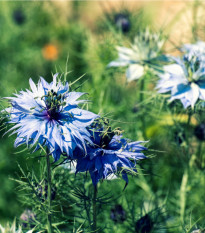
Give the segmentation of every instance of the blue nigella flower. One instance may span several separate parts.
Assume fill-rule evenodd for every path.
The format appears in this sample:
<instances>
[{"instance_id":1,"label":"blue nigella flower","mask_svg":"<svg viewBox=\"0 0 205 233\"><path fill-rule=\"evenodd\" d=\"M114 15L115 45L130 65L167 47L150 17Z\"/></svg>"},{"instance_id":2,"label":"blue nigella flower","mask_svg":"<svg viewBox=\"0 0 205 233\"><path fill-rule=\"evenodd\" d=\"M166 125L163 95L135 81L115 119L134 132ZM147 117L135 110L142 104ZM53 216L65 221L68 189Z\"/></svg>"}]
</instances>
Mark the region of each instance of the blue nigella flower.
<instances>
[{"instance_id":1,"label":"blue nigella flower","mask_svg":"<svg viewBox=\"0 0 205 233\"><path fill-rule=\"evenodd\" d=\"M13 131L13 134L17 133L17 137L15 141L15 147L25 144L29 147L35 146L35 150L39 149L41 146L45 146L55 159L55 161L59 159L61 154L65 154L72 158L74 149L78 146L83 150L85 149L85 141L93 142L90 139L90 134L86 128L90 125L97 116L96 114L79 108L77 104L85 103L85 100L79 100L80 97L86 93L78 92L70 92L68 82L64 85L56 80L57 74L53 75L53 81L49 85L42 77L39 81L37 85L35 85L31 78L29 81L31 90L21 91L13 97L8 97L12 107L5 109L10 119L9 123L16 124L8 131Z\"/></svg>"},{"instance_id":2,"label":"blue nigella flower","mask_svg":"<svg viewBox=\"0 0 205 233\"><path fill-rule=\"evenodd\" d=\"M186 54L181 58L174 59L176 63L174 64L168 65L164 67L164 74L159 75L160 79L157 85L158 92L161 93L171 92L170 102L174 100L179 99L182 103L185 109L190 106L193 108L196 103L198 99L205 100L205 64L203 60L200 55L198 56L191 52Z\"/></svg>"},{"instance_id":3,"label":"blue nigella flower","mask_svg":"<svg viewBox=\"0 0 205 233\"><path fill-rule=\"evenodd\" d=\"M122 139L122 135L116 135L112 132L108 132L107 130L99 129L93 131L92 139L93 144L87 144L87 154L85 157L81 157L77 159L76 173L81 172L85 172L89 171L92 179L93 185L96 186L100 179L107 179L109 176L114 174L118 176L121 175L124 180L128 183L128 178L127 174L133 171L136 172L136 161L147 158L142 152L142 151L147 149L143 146L142 146L140 141L136 142L130 142L126 139ZM76 151L77 156L79 156L79 151Z\"/></svg>"},{"instance_id":4,"label":"blue nigella flower","mask_svg":"<svg viewBox=\"0 0 205 233\"><path fill-rule=\"evenodd\" d=\"M135 43L131 45L131 48L122 47L118 46L117 48L118 52L118 59L108 64L108 67L115 67L128 66L128 68L126 72L127 80L130 81L136 80L143 76L146 72L146 67L153 70L154 71L159 71L160 67L159 62L162 61L166 61L168 57L162 56L160 56L161 51L165 41L162 37L161 34L150 33L150 32L147 28L145 31L140 33L139 35L135 37L134 42Z\"/></svg>"},{"instance_id":5,"label":"blue nigella flower","mask_svg":"<svg viewBox=\"0 0 205 233\"><path fill-rule=\"evenodd\" d=\"M204 61L205 61L205 42L202 41L198 41L194 44L186 44L182 47L182 51L183 51L190 54L193 53L191 54L198 56L196 55L200 56L200 59Z\"/></svg>"}]
</instances>

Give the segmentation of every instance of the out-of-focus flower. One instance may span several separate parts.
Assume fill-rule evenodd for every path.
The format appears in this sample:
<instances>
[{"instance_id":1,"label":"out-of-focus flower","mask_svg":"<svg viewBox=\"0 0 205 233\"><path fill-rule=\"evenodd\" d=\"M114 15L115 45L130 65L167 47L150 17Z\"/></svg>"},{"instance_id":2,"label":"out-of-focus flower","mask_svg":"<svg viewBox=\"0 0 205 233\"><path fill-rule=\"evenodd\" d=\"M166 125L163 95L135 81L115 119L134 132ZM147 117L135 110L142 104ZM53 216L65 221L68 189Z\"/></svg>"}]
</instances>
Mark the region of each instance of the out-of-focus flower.
<instances>
[{"instance_id":1,"label":"out-of-focus flower","mask_svg":"<svg viewBox=\"0 0 205 233\"><path fill-rule=\"evenodd\" d=\"M17 227L16 225L16 221L14 220L13 224L10 226L9 222L4 228L1 224L0 227L0 232L3 233L23 233L22 227L21 226ZM33 233L33 230L30 230L25 233Z\"/></svg>"},{"instance_id":2,"label":"out-of-focus flower","mask_svg":"<svg viewBox=\"0 0 205 233\"><path fill-rule=\"evenodd\" d=\"M165 41L162 37L161 34L151 33L147 28L146 31L139 33L139 35L135 37L134 42L131 46L131 48L122 47L118 46L117 48L118 52L118 59L108 64L108 67L113 67L128 66L128 68L126 72L127 80L130 81L136 80L143 76L146 72L146 67L155 71L157 71L160 69L161 65L159 65L159 62L163 60L168 59L164 56L160 56L161 51L163 45Z\"/></svg>"},{"instance_id":3,"label":"out-of-focus flower","mask_svg":"<svg viewBox=\"0 0 205 233\"><path fill-rule=\"evenodd\" d=\"M205 233L205 230L202 230L198 229L191 232L192 233Z\"/></svg>"},{"instance_id":4,"label":"out-of-focus flower","mask_svg":"<svg viewBox=\"0 0 205 233\"><path fill-rule=\"evenodd\" d=\"M10 108L4 109L10 119L9 123L15 124L9 131L13 131L12 134L18 133L15 142L15 147L25 144L30 148L35 146L35 151L45 145L49 153L51 153L55 161L59 159L61 154L67 155L71 159L76 145L84 151L85 151L85 141L93 142L90 139L90 134L86 129L93 121L97 116L96 114L79 108L78 104L87 102L84 100L77 100L86 93L76 92L70 92L68 83L66 82L64 86L61 82L56 80L57 74L53 75L53 81L49 85L42 77L36 86L32 80L33 79L29 79L31 90L22 91L14 97L7 97L11 104Z\"/></svg>"},{"instance_id":5,"label":"out-of-focus flower","mask_svg":"<svg viewBox=\"0 0 205 233\"><path fill-rule=\"evenodd\" d=\"M198 125L195 127L194 133L197 138L201 141L205 141L205 123L202 123Z\"/></svg>"},{"instance_id":6,"label":"out-of-focus flower","mask_svg":"<svg viewBox=\"0 0 205 233\"><path fill-rule=\"evenodd\" d=\"M144 202L139 215L137 214L138 216L136 221L135 219L134 228L136 233L160 233L169 232L169 228L167 224L169 219L169 218L164 208L164 206L158 207L160 206L155 206L155 204L149 201L148 202ZM133 213L133 216L135 216L135 213Z\"/></svg>"},{"instance_id":7,"label":"out-of-focus flower","mask_svg":"<svg viewBox=\"0 0 205 233\"><path fill-rule=\"evenodd\" d=\"M126 219L126 213L122 206L118 204L119 205L116 205L112 208L110 213L110 217L113 221L117 223L121 223L125 221Z\"/></svg>"},{"instance_id":8,"label":"out-of-focus flower","mask_svg":"<svg viewBox=\"0 0 205 233\"><path fill-rule=\"evenodd\" d=\"M76 173L89 171L92 179L93 185L96 186L100 179L107 179L110 175L114 174L118 176L121 175L124 180L128 183L128 178L127 173L136 172L135 164L138 160L146 158L142 151L147 149L140 144L143 142L130 142L126 139L122 139L122 135L115 135L114 131L111 131L110 127L105 128L96 128L90 129L92 132L92 139L93 143L87 145L87 155L84 157L80 157L77 161ZM76 151L76 156L80 153Z\"/></svg>"},{"instance_id":9,"label":"out-of-focus flower","mask_svg":"<svg viewBox=\"0 0 205 233\"><path fill-rule=\"evenodd\" d=\"M131 25L129 18L129 16L127 14L119 13L117 14L116 14L114 18L116 26L116 27L124 33L129 32Z\"/></svg>"},{"instance_id":10,"label":"out-of-focus flower","mask_svg":"<svg viewBox=\"0 0 205 233\"><path fill-rule=\"evenodd\" d=\"M182 103L185 109L190 106L193 108L196 103L198 99L205 100L205 66L203 61L202 61L200 56L195 56L192 52L184 55L182 59L178 58L175 59L176 63L174 64L168 65L164 67L164 74L160 74L160 79L157 85L158 92L161 93L171 92L170 102L174 100L179 99Z\"/></svg>"},{"instance_id":11,"label":"out-of-focus flower","mask_svg":"<svg viewBox=\"0 0 205 233\"><path fill-rule=\"evenodd\" d=\"M202 41L198 41L194 44L186 44L182 47L182 51L183 51L187 53L194 54L192 55L200 56L201 60L205 61L205 42Z\"/></svg>"},{"instance_id":12,"label":"out-of-focus flower","mask_svg":"<svg viewBox=\"0 0 205 233\"><path fill-rule=\"evenodd\" d=\"M149 233L153 231L154 227L154 223L151 218L147 213L146 215L145 215L139 219L138 220L136 223L135 228L135 232L138 233Z\"/></svg>"},{"instance_id":13,"label":"out-of-focus flower","mask_svg":"<svg viewBox=\"0 0 205 233\"><path fill-rule=\"evenodd\" d=\"M25 227L28 227L33 228L35 225L35 220L36 216L31 210L27 209L21 214L20 219L21 220L23 227L27 228Z\"/></svg>"},{"instance_id":14,"label":"out-of-focus flower","mask_svg":"<svg viewBox=\"0 0 205 233\"><path fill-rule=\"evenodd\" d=\"M15 24L22 25L24 23L26 18L25 19L25 15L23 11L21 10L23 9L16 9L13 13L13 20L17 23Z\"/></svg>"},{"instance_id":15,"label":"out-of-focus flower","mask_svg":"<svg viewBox=\"0 0 205 233\"><path fill-rule=\"evenodd\" d=\"M59 53L58 49L55 45L51 44L47 44L43 47L42 52L43 56L46 60L50 60L52 61L58 59L58 55Z\"/></svg>"}]
</instances>

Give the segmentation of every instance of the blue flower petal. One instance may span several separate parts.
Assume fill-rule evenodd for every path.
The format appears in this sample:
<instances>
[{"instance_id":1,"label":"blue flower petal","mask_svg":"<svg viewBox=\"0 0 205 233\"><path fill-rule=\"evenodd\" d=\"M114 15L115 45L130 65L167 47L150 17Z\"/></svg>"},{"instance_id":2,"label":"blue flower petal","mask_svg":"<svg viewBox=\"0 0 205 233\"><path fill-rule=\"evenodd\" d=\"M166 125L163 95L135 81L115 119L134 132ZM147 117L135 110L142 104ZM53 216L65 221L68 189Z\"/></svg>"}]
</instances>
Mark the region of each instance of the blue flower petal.
<instances>
[{"instance_id":1,"label":"blue flower petal","mask_svg":"<svg viewBox=\"0 0 205 233\"><path fill-rule=\"evenodd\" d=\"M106 179L113 174L117 175L121 173L124 180L128 182L127 172L132 170L135 171L135 166L137 161L141 159L145 159L147 157L141 152L146 149L144 146L140 145L143 142L135 142L127 143L128 140L122 138L122 135L118 136L114 135L108 145L101 146L101 138L103 134L99 134L99 130L94 131L94 129L91 134L93 140L93 144L86 144L87 149L87 153L85 157L81 156L75 156L75 150L74 153L74 157L78 157L77 162L76 173L89 171L94 187L102 179ZM104 131L102 128L100 131ZM80 152L78 150L77 154Z\"/></svg>"}]
</instances>

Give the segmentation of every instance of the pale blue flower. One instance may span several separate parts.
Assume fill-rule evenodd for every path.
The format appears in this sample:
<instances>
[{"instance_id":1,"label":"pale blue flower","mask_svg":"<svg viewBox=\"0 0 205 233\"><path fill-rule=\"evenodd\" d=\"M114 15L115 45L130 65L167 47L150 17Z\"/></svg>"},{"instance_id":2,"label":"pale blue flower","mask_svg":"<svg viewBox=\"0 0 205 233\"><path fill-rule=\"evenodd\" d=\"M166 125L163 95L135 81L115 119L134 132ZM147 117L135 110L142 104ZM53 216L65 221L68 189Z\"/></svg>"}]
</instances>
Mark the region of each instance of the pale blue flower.
<instances>
[{"instance_id":1,"label":"pale blue flower","mask_svg":"<svg viewBox=\"0 0 205 233\"><path fill-rule=\"evenodd\" d=\"M196 103L198 99L205 100L205 64L199 53L199 56L195 56L195 54L191 52L192 53L185 54L182 59L178 58L174 59L175 60L175 64L168 65L164 67L164 74L160 74L160 80L158 81L157 88L159 93L163 93L170 92L171 94L170 102L174 100L179 99L182 103L185 109L190 106L193 108Z\"/></svg>"},{"instance_id":2,"label":"pale blue flower","mask_svg":"<svg viewBox=\"0 0 205 233\"><path fill-rule=\"evenodd\" d=\"M20 226L17 226L16 221L15 219L12 224L12 225L9 223L5 224L7 225L3 227L0 223L0 232L3 233L24 233L22 232L29 233L33 233L35 229L30 229L32 230L26 231L26 232L22 230L22 226L18 225Z\"/></svg>"},{"instance_id":3,"label":"pale blue flower","mask_svg":"<svg viewBox=\"0 0 205 233\"><path fill-rule=\"evenodd\" d=\"M194 44L186 44L182 47L182 51L186 52L187 53L192 54L193 52L193 55L200 56L200 59L204 61L205 59L205 42L201 41L198 41Z\"/></svg>"},{"instance_id":4,"label":"pale blue flower","mask_svg":"<svg viewBox=\"0 0 205 233\"><path fill-rule=\"evenodd\" d=\"M135 37L134 42L131 46L131 48L129 48L117 46L118 54L118 59L108 64L108 67L115 67L128 66L128 68L126 72L127 80L130 81L136 80L143 76L146 72L146 67L153 70L154 71L158 71L160 68L159 61L167 59L165 56L160 56L160 53L164 44L165 40L162 38L161 34L150 33L150 32L147 28L146 31L142 32L137 36Z\"/></svg>"},{"instance_id":5,"label":"pale blue flower","mask_svg":"<svg viewBox=\"0 0 205 233\"><path fill-rule=\"evenodd\" d=\"M53 81L49 85L42 77L39 81L37 85L35 85L31 78L29 81L31 90L22 91L18 94L14 94L16 97L8 97L12 107L5 109L10 120L9 122L15 125L8 131L13 131L13 134L17 133L17 137L15 141L15 147L25 144L29 147L35 146L35 150L39 149L41 146L46 147L49 153L51 153L55 160L59 160L61 153L72 158L73 151L77 146L85 150L85 142L88 141L91 143L90 134L86 129L93 121L97 116L96 114L82 109L78 107L78 104L85 103L85 100L79 100L80 97L86 93L69 91L69 86L67 82L64 85L56 80L57 74L53 75Z\"/></svg>"}]
</instances>

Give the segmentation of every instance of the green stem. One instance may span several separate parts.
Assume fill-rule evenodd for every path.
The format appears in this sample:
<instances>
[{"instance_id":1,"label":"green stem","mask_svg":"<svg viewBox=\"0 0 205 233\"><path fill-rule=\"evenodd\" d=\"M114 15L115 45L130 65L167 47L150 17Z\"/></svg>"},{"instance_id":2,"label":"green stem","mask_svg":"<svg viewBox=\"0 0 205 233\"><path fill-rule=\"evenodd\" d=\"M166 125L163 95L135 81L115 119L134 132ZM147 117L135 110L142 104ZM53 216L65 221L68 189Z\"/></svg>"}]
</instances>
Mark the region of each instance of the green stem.
<instances>
[{"instance_id":1,"label":"green stem","mask_svg":"<svg viewBox=\"0 0 205 233\"><path fill-rule=\"evenodd\" d=\"M52 227L51 212L51 172L50 161L48 152L46 156L47 166L47 171L48 187L48 196L47 194L48 200L48 204L47 217L47 221L48 233L53 233Z\"/></svg>"},{"instance_id":2,"label":"green stem","mask_svg":"<svg viewBox=\"0 0 205 233\"><path fill-rule=\"evenodd\" d=\"M144 78L145 78L144 75L140 81L140 93L139 98L140 104L142 107L142 103L144 99L144 85L145 87ZM142 131L143 137L144 139L148 138L146 136L146 126L144 114L142 115L141 115Z\"/></svg>"},{"instance_id":3,"label":"green stem","mask_svg":"<svg viewBox=\"0 0 205 233\"><path fill-rule=\"evenodd\" d=\"M198 40L197 33L198 29L197 16L199 5L199 1L197 0L194 1L193 10L193 22L192 27L193 43L194 43Z\"/></svg>"},{"instance_id":4,"label":"green stem","mask_svg":"<svg viewBox=\"0 0 205 233\"><path fill-rule=\"evenodd\" d=\"M191 121L192 113L190 110L188 113L188 118L186 126L186 137L187 147L189 151L189 130ZM189 152L188 153L189 155Z\"/></svg>"},{"instance_id":5,"label":"green stem","mask_svg":"<svg viewBox=\"0 0 205 233\"><path fill-rule=\"evenodd\" d=\"M198 161L198 166L201 170L204 166L203 155L202 151L203 143L201 140L198 144L197 154L197 158L199 162Z\"/></svg>"},{"instance_id":6,"label":"green stem","mask_svg":"<svg viewBox=\"0 0 205 233\"><path fill-rule=\"evenodd\" d=\"M144 77L142 77L140 81L140 96L139 97L140 103L143 102L144 98L144 92L143 94L144 88Z\"/></svg>"},{"instance_id":7,"label":"green stem","mask_svg":"<svg viewBox=\"0 0 205 233\"><path fill-rule=\"evenodd\" d=\"M73 19L76 20L80 19L79 18L79 2L78 1L74 1L73 0L72 5Z\"/></svg>"},{"instance_id":8,"label":"green stem","mask_svg":"<svg viewBox=\"0 0 205 233\"><path fill-rule=\"evenodd\" d=\"M187 126L187 130L189 128L191 121L192 113L190 111L188 114Z\"/></svg>"},{"instance_id":9,"label":"green stem","mask_svg":"<svg viewBox=\"0 0 205 233\"><path fill-rule=\"evenodd\" d=\"M91 227L92 223L91 218L90 217L90 213L85 199L84 201L84 205L86 212L87 218L90 225Z\"/></svg>"},{"instance_id":10,"label":"green stem","mask_svg":"<svg viewBox=\"0 0 205 233\"><path fill-rule=\"evenodd\" d=\"M182 179L180 190L180 217L181 223L184 223L184 218L186 206L187 194L186 196L187 192L188 178L188 170L187 168L184 172Z\"/></svg>"},{"instance_id":11,"label":"green stem","mask_svg":"<svg viewBox=\"0 0 205 233\"><path fill-rule=\"evenodd\" d=\"M97 186L94 186L94 190L93 201L93 231L96 232L97 232L97 208L96 204L97 194Z\"/></svg>"}]
</instances>

